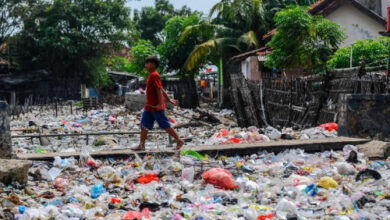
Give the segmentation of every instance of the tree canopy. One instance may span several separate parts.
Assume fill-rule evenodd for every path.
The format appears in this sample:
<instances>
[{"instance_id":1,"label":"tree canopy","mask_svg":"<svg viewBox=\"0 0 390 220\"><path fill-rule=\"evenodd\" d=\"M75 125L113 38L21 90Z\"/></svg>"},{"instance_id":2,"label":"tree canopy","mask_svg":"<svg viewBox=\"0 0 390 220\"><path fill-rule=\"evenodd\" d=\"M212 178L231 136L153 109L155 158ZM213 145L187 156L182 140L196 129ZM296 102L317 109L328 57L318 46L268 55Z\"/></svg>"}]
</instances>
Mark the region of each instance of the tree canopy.
<instances>
[{"instance_id":1,"label":"tree canopy","mask_svg":"<svg viewBox=\"0 0 390 220\"><path fill-rule=\"evenodd\" d=\"M162 43L162 38L161 33L164 28L167 21L171 18L175 16L187 16L193 13L190 8L185 6L180 9L176 10L172 4L167 0L155 0L154 7L145 7L140 10L142 11L135 10L134 15L134 20L136 27L136 29L140 31L141 38L150 41L156 46Z\"/></svg>"},{"instance_id":2,"label":"tree canopy","mask_svg":"<svg viewBox=\"0 0 390 220\"><path fill-rule=\"evenodd\" d=\"M275 67L283 69L284 68L291 68L302 67L309 71L316 72L324 69L333 52L337 50L339 44L346 38L341 26L326 19L320 16L312 16L306 12L306 7L291 6L277 13L274 19L277 27L277 32L272 39L267 45L272 48L272 53L267 57L266 65L271 68Z\"/></svg>"},{"instance_id":3,"label":"tree canopy","mask_svg":"<svg viewBox=\"0 0 390 220\"><path fill-rule=\"evenodd\" d=\"M29 16L23 19L23 29L16 37L17 45L19 53L18 60L22 70L47 69L53 74L59 77L64 77L77 76L87 83L97 86L101 86L107 83L107 75L105 74L104 57L117 47L125 42L128 30L130 26L130 13L129 9L125 7L125 0L55 0L48 2L45 7L40 7L34 8L33 13Z\"/></svg>"},{"instance_id":4,"label":"tree canopy","mask_svg":"<svg viewBox=\"0 0 390 220\"><path fill-rule=\"evenodd\" d=\"M335 54L332 55L328 63L329 68L333 69L336 68L345 68L350 67L350 61L351 47L353 47L352 59L353 61L352 66L360 66L363 60L365 60L366 66L376 67L379 66L383 66L387 65L387 62L390 45L390 39L386 37L381 37L376 40L369 39L356 41L353 45L341 48L337 50Z\"/></svg>"},{"instance_id":5,"label":"tree canopy","mask_svg":"<svg viewBox=\"0 0 390 220\"><path fill-rule=\"evenodd\" d=\"M194 45L198 44L211 37L211 33L204 32L200 33L192 33L188 35L182 43L178 43L180 40L182 34L188 26L199 25L204 22L201 18L199 14L193 14L189 16L177 16L172 18L167 22L162 34L164 41L158 48L158 50L161 56L162 62L165 67L165 72L177 72L181 76L189 77L194 75L203 65L200 65L196 68L191 71L187 71L183 67L189 55L193 49ZM202 59L202 64L205 64L206 60Z\"/></svg>"}]
</instances>

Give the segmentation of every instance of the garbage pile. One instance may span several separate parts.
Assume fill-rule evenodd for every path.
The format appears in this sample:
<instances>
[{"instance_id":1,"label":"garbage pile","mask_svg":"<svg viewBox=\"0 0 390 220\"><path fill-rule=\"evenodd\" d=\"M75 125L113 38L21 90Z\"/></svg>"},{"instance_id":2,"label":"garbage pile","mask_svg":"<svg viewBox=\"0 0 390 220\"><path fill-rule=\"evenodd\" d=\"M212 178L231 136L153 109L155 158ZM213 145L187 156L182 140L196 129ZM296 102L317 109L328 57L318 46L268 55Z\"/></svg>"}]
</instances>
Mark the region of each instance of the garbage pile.
<instances>
[{"instance_id":1,"label":"garbage pile","mask_svg":"<svg viewBox=\"0 0 390 220\"><path fill-rule=\"evenodd\" d=\"M264 129L259 129L255 127L250 127L246 129L238 128L227 129L225 128L216 133L206 141L206 145L223 144L234 144L247 143L266 142L282 140L303 140L316 139L333 138L337 137L338 127L336 123L330 123L333 127L327 127L323 125L316 127L299 131L292 128L284 128L280 131L273 127L267 127Z\"/></svg>"},{"instance_id":2,"label":"garbage pile","mask_svg":"<svg viewBox=\"0 0 390 220\"><path fill-rule=\"evenodd\" d=\"M38 108L31 112L11 121L12 135L41 134L78 134L114 132L118 134L96 135L67 136L44 138L13 138L14 150L18 153L79 152L86 145L91 146L93 151L124 149L136 147L139 141L139 128L142 112L129 112L124 106L117 107L106 105L100 110L91 110L87 112L74 112L74 114L59 114L56 118L54 110L43 110ZM288 128L277 129L272 127L261 129L255 127L239 128L236 123L233 111L225 109L217 112L203 109L190 110L177 108L173 111L167 110L167 114L173 127L175 127L180 137L186 140L187 146L214 145L265 142L283 140L308 139L315 139L337 137L337 124L332 123L326 126L313 128L301 131ZM164 146L171 146L167 134L150 134L146 148L155 149ZM120 134L120 132L131 132L135 134Z\"/></svg>"},{"instance_id":3,"label":"garbage pile","mask_svg":"<svg viewBox=\"0 0 390 220\"><path fill-rule=\"evenodd\" d=\"M56 158L54 162L35 162L29 172L29 180L26 186L16 183L0 187L1 197L0 219L33 219L108 219L112 220L153 219L172 219L176 220L193 219L215 219L254 220L281 219L336 219L340 220L357 219L390 219L390 195L388 191L390 184L389 161L370 161L357 151L356 147L347 145L343 151L308 154L300 150L291 150L278 154L262 152L244 157L225 157L211 158L194 151L183 151L179 162L169 157L156 157L152 156L116 159L96 160L88 155L87 151L81 154L80 160Z\"/></svg>"}]
</instances>

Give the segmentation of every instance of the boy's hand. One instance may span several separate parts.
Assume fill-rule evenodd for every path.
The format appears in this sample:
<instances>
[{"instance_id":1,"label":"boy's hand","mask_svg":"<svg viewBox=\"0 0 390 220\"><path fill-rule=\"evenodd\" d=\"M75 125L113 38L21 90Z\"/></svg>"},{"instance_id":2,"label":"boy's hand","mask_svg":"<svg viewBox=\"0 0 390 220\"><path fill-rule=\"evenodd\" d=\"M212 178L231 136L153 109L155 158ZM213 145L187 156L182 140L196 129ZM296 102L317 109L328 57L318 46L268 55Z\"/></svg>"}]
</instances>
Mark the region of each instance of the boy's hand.
<instances>
[{"instance_id":1,"label":"boy's hand","mask_svg":"<svg viewBox=\"0 0 390 220\"><path fill-rule=\"evenodd\" d=\"M179 105L179 101L174 99L170 99L169 102L176 106L178 106Z\"/></svg>"}]
</instances>

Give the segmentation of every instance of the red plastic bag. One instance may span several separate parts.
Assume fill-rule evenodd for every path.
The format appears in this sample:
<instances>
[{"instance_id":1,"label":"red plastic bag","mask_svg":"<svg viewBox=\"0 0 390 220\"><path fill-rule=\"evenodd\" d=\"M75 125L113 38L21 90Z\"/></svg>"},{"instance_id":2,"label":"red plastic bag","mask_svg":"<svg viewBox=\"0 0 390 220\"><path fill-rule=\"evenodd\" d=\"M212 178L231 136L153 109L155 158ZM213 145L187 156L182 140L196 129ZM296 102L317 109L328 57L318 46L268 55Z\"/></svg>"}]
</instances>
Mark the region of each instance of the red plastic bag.
<instances>
[{"instance_id":1,"label":"red plastic bag","mask_svg":"<svg viewBox=\"0 0 390 220\"><path fill-rule=\"evenodd\" d=\"M274 213L271 212L271 213L263 215L257 217L257 220L262 220L273 219L275 217Z\"/></svg>"},{"instance_id":2,"label":"red plastic bag","mask_svg":"<svg viewBox=\"0 0 390 220\"><path fill-rule=\"evenodd\" d=\"M137 179L137 182L143 184L147 184L153 181L155 181L159 182L159 178L158 178L156 173L149 173L151 174L146 174L142 176Z\"/></svg>"},{"instance_id":3,"label":"red plastic bag","mask_svg":"<svg viewBox=\"0 0 390 220\"><path fill-rule=\"evenodd\" d=\"M242 139L240 138L230 138L226 141L222 143L225 144L238 144L242 142Z\"/></svg>"},{"instance_id":4,"label":"red plastic bag","mask_svg":"<svg viewBox=\"0 0 390 220\"><path fill-rule=\"evenodd\" d=\"M203 173L202 176L205 181L206 182L220 188L225 189L238 189L239 187L234 181L233 176L228 170L220 168L213 168Z\"/></svg>"},{"instance_id":5,"label":"red plastic bag","mask_svg":"<svg viewBox=\"0 0 390 220\"><path fill-rule=\"evenodd\" d=\"M229 132L228 129L222 129L217 135L217 137L225 137L229 136Z\"/></svg>"},{"instance_id":6,"label":"red plastic bag","mask_svg":"<svg viewBox=\"0 0 390 220\"><path fill-rule=\"evenodd\" d=\"M111 204L120 204L121 202L121 200L117 198L111 198L110 201Z\"/></svg>"},{"instance_id":7,"label":"red plastic bag","mask_svg":"<svg viewBox=\"0 0 390 220\"><path fill-rule=\"evenodd\" d=\"M122 220L141 220L142 218L145 219L150 219L150 213L148 208L146 208L141 211L143 212L133 211L128 211L124 217L123 216Z\"/></svg>"},{"instance_id":8,"label":"red plastic bag","mask_svg":"<svg viewBox=\"0 0 390 220\"><path fill-rule=\"evenodd\" d=\"M334 131L332 130L338 131L338 124L336 123L328 123L320 125L320 127L325 129L329 131Z\"/></svg>"}]
</instances>

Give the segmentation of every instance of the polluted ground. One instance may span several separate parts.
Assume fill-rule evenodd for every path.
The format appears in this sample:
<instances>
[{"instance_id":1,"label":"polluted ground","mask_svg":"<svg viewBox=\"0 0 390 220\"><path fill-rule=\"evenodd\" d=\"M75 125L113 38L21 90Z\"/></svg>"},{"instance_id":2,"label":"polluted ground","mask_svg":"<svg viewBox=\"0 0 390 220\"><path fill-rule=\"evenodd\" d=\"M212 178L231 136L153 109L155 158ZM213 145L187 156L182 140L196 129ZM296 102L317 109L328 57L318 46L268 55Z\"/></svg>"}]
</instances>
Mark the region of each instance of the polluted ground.
<instances>
[{"instance_id":1,"label":"polluted ground","mask_svg":"<svg viewBox=\"0 0 390 220\"><path fill-rule=\"evenodd\" d=\"M25 114L11 120L14 154L19 155L32 155L36 156L73 154L78 156L72 157L55 156L54 161L19 162L20 169L28 173L28 178L20 178L1 185L1 218L22 220L39 219L116 219L120 220L145 219L240 219L244 220L293 219L388 219L390 200L388 193L390 173L388 160L370 160L354 145L345 145L341 151L325 151L317 153L307 153L299 149L291 149L276 153L261 151L252 154L231 156L220 154L207 155L197 151L197 147L225 148L234 144L244 145L273 143L297 140L309 141L337 137L338 124L331 123L303 130L267 127L262 129L254 127L238 128L235 121L234 112L229 110L215 111L200 108L195 110L179 109L167 112L169 120L186 142L179 158L168 153L172 144L166 134L152 133L147 144L147 150L159 153L131 153L117 157L93 157L96 152L113 152L137 146L139 139L137 135L142 112L129 112L123 107L104 105L103 109L60 114L50 109L37 107ZM66 136L66 134L80 134L80 136ZM39 132L42 136L33 136ZM48 136L53 133L60 136Z\"/></svg>"}]
</instances>

